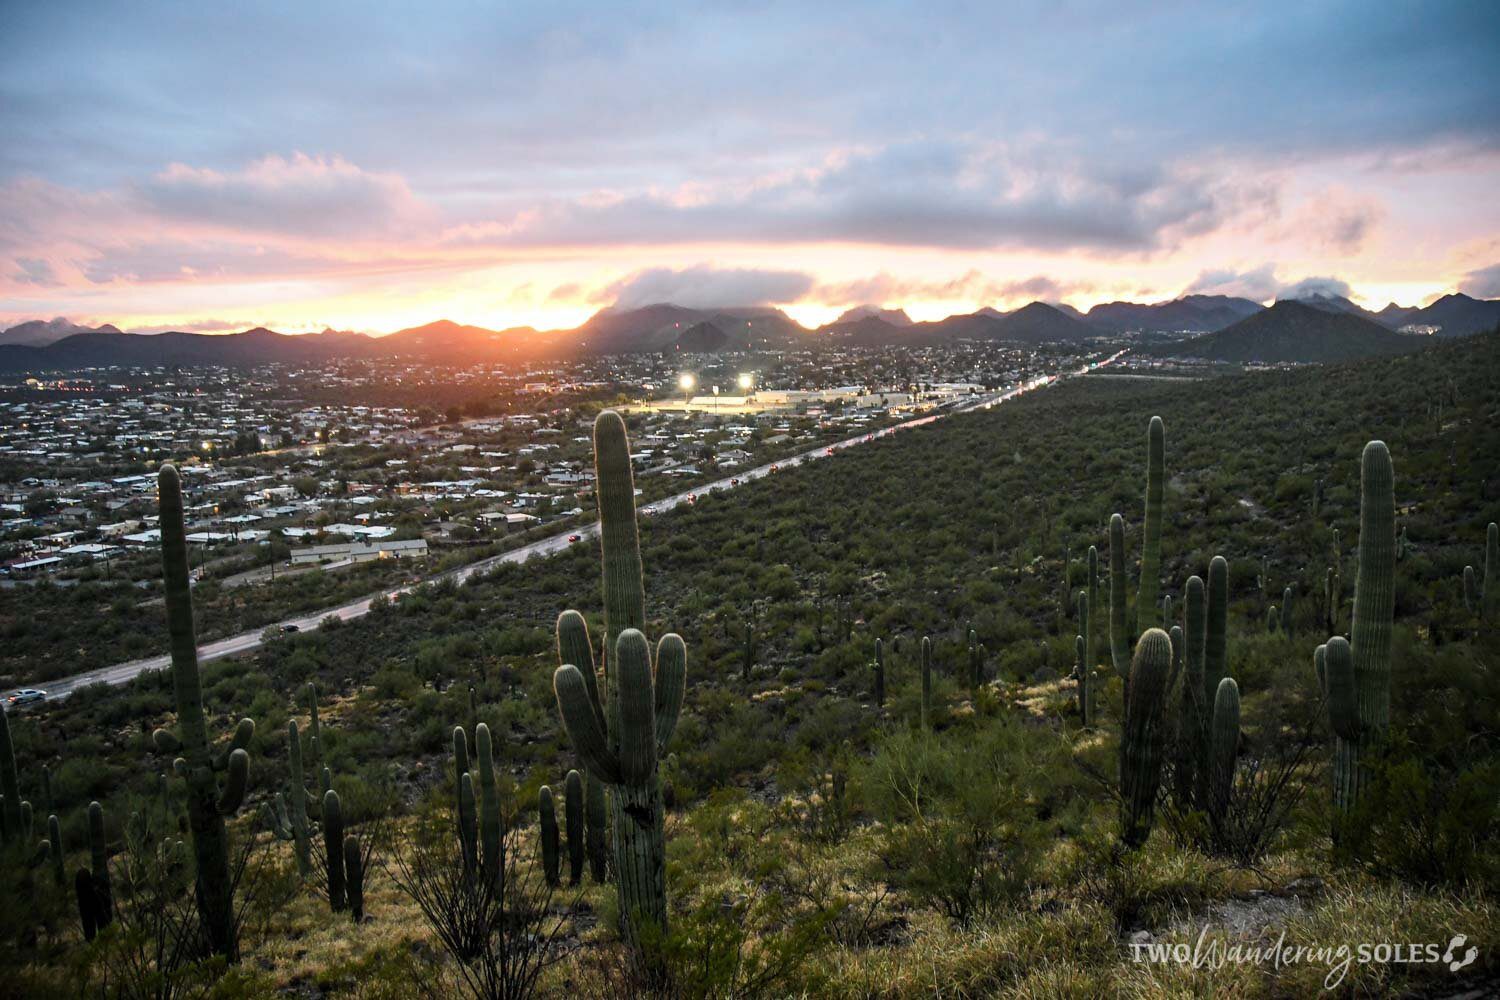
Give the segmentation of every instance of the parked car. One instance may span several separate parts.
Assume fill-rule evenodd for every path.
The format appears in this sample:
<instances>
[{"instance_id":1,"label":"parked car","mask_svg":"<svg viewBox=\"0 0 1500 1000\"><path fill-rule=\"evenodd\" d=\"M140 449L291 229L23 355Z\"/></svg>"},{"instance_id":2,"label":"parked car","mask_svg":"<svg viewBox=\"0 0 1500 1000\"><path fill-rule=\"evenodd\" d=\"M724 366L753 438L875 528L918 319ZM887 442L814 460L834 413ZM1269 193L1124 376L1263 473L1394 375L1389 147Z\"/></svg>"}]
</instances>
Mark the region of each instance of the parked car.
<instances>
[{"instance_id":1,"label":"parked car","mask_svg":"<svg viewBox=\"0 0 1500 1000\"><path fill-rule=\"evenodd\" d=\"M43 701L47 698L47 692L36 689L21 689L8 696L7 704L14 707L18 707L27 704Z\"/></svg>"}]
</instances>

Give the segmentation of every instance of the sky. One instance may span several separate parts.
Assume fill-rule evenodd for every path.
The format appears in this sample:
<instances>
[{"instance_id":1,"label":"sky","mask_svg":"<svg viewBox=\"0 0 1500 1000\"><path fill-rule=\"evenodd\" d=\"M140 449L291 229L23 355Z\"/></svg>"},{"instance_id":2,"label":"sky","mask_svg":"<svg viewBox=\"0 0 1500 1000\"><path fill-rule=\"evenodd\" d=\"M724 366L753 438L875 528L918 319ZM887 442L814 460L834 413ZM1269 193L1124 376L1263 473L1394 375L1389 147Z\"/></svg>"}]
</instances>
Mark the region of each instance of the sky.
<instances>
[{"instance_id":1,"label":"sky","mask_svg":"<svg viewBox=\"0 0 1500 1000\"><path fill-rule=\"evenodd\" d=\"M1159 301L1190 292L1237 294L1263 301L1322 289L1369 305L1422 304L1451 291L1500 298L1500 3L1479 2L1043 3L568 3L50 3L6 0L0 17L0 325L56 316L136 330L353 329L378 334L443 318L495 328L573 326L601 308L669 301L685 306L776 305L812 325L860 303L903 307L918 320L1029 302Z\"/></svg>"}]
</instances>

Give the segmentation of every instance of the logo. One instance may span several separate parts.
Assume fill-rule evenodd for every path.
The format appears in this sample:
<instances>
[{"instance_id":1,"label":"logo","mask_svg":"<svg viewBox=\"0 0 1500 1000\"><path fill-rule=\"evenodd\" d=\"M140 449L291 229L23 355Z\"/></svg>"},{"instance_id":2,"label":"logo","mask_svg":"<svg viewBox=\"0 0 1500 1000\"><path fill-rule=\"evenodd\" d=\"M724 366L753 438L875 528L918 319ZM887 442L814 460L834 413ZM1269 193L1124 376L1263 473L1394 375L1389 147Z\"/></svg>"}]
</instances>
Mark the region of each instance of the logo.
<instances>
[{"instance_id":1,"label":"logo","mask_svg":"<svg viewBox=\"0 0 1500 1000\"><path fill-rule=\"evenodd\" d=\"M1467 935L1455 934L1444 951L1435 943L1403 942L1396 943L1376 942L1300 945L1287 944L1284 930L1275 942L1249 943L1231 940L1227 935L1211 936L1209 928L1204 925L1194 944L1151 941L1132 941L1129 945L1134 961L1156 964L1180 964L1199 970L1217 970L1229 965L1267 965L1279 969L1300 963L1312 963L1328 969L1323 985L1329 991L1341 985L1352 965L1423 964L1445 964L1451 973L1457 973L1477 960L1479 948L1467 945Z\"/></svg>"},{"instance_id":2,"label":"logo","mask_svg":"<svg viewBox=\"0 0 1500 1000\"><path fill-rule=\"evenodd\" d=\"M1454 957L1457 950L1466 943L1467 939L1465 935L1459 934L1453 937L1442 957L1442 961L1448 964L1450 971L1456 973L1476 960L1478 953L1477 947L1471 945L1462 959L1458 960Z\"/></svg>"}]
</instances>

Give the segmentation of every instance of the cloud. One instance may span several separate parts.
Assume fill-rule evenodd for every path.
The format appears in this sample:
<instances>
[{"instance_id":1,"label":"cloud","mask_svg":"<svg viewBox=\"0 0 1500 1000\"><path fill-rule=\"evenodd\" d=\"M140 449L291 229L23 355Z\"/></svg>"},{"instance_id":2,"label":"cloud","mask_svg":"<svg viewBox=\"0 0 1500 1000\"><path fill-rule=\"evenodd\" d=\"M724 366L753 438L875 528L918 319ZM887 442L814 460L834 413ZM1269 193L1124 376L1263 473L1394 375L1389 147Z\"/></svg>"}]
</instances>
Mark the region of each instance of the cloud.
<instances>
[{"instance_id":1,"label":"cloud","mask_svg":"<svg viewBox=\"0 0 1500 1000\"><path fill-rule=\"evenodd\" d=\"M454 246L551 247L666 245L724 242L768 244L817 242L954 249L1092 250L1106 255L1157 250L1212 231L1236 215L1264 203L1269 191L1263 183L1231 181L1209 173L1159 166L1130 169L1091 160L1058 147L1020 148L962 140L920 140L836 152L811 169L771 174L745 182L706 183L626 194L606 193L528 206L488 222L465 223L446 230L443 241Z\"/></svg>"},{"instance_id":2,"label":"cloud","mask_svg":"<svg viewBox=\"0 0 1500 1000\"><path fill-rule=\"evenodd\" d=\"M997 279L989 277L975 269L947 281L903 278L884 272L859 280L818 284L808 298L827 305L842 306L865 304L904 303L915 301L962 301L992 304L1020 299L1055 301L1067 295L1092 289L1092 283L1080 281L1063 281L1044 275L1037 275L1022 279Z\"/></svg>"},{"instance_id":3,"label":"cloud","mask_svg":"<svg viewBox=\"0 0 1500 1000\"><path fill-rule=\"evenodd\" d=\"M814 286L811 275L799 271L751 269L721 269L705 264L683 269L654 268L638 271L606 286L596 294L597 301L607 301L617 308L633 308L650 304L669 303L692 308L723 306L749 306L790 303L802 298Z\"/></svg>"},{"instance_id":4,"label":"cloud","mask_svg":"<svg viewBox=\"0 0 1500 1000\"><path fill-rule=\"evenodd\" d=\"M1495 264L1468 272L1461 280L1458 287L1459 291L1474 298L1489 299L1500 298L1500 264Z\"/></svg>"},{"instance_id":5,"label":"cloud","mask_svg":"<svg viewBox=\"0 0 1500 1000\"><path fill-rule=\"evenodd\" d=\"M289 159L269 154L239 170L226 172L174 163L136 187L136 194L151 211L172 219L245 231L315 235L321 238L381 236L407 229L429 214L401 176L368 172L340 157L309 156L298 151Z\"/></svg>"},{"instance_id":6,"label":"cloud","mask_svg":"<svg viewBox=\"0 0 1500 1000\"><path fill-rule=\"evenodd\" d=\"M14 279L21 283L43 287L53 287L61 284L49 262L41 258L18 256L13 260L18 270Z\"/></svg>"},{"instance_id":7,"label":"cloud","mask_svg":"<svg viewBox=\"0 0 1500 1000\"><path fill-rule=\"evenodd\" d=\"M1277 277L1275 262L1269 262L1248 270L1223 269L1205 270L1184 290L1183 294L1213 294L1237 296L1260 302L1276 299L1298 299L1318 294L1330 296L1350 297L1351 289L1349 283L1340 278L1311 276L1290 283Z\"/></svg>"},{"instance_id":8,"label":"cloud","mask_svg":"<svg viewBox=\"0 0 1500 1000\"><path fill-rule=\"evenodd\" d=\"M1183 294L1213 294L1237 296L1259 302L1263 302L1275 297L1280 284L1275 275L1275 263L1266 263L1249 270L1220 269L1205 270L1185 289Z\"/></svg>"},{"instance_id":9,"label":"cloud","mask_svg":"<svg viewBox=\"0 0 1500 1000\"><path fill-rule=\"evenodd\" d=\"M1333 277L1308 277L1278 289L1276 299L1298 299L1318 295L1341 297L1349 297L1351 293L1350 285L1346 281Z\"/></svg>"}]
</instances>

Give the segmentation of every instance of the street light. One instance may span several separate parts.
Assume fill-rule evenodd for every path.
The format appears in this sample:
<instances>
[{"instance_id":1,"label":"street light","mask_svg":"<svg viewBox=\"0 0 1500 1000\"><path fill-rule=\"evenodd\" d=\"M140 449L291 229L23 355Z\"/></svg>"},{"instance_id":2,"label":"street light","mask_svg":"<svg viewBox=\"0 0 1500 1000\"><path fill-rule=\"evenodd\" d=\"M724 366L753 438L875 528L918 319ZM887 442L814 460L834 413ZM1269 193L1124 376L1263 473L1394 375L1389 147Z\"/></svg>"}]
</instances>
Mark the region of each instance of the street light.
<instances>
[{"instance_id":1,"label":"street light","mask_svg":"<svg viewBox=\"0 0 1500 1000\"><path fill-rule=\"evenodd\" d=\"M752 388L753 382L753 375L750 373L741 373L738 377L738 386L742 391L747 392Z\"/></svg>"},{"instance_id":2,"label":"street light","mask_svg":"<svg viewBox=\"0 0 1500 1000\"><path fill-rule=\"evenodd\" d=\"M689 373L682 373L678 380L679 387L683 391L685 399L685 408L690 407L692 393L696 383L695 375Z\"/></svg>"}]
</instances>

